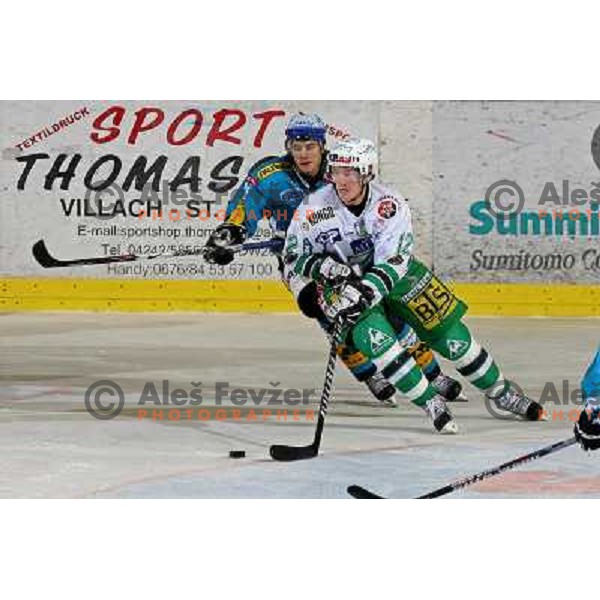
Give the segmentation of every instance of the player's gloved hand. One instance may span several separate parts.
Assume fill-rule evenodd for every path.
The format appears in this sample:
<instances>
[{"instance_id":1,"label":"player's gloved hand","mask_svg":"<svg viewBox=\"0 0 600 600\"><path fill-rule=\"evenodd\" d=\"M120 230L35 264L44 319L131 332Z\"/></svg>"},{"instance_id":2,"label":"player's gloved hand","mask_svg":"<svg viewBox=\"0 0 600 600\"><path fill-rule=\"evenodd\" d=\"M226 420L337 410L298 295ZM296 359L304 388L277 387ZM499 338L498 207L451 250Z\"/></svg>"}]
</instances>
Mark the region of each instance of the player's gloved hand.
<instances>
[{"instance_id":1,"label":"player's gloved hand","mask_svg":"<svg viewBox=\"0 0 600 600\"><path fill-rule=\"evenodd\" d=\"M271 253L276 256L282 256L283 250L285 243L286 232L279 230L273 230L272 233L271 241L273 245L270 249Z\"/></svg>"},{"instance_id":2,"label":"player's gloved hand","mask_svg":"<svg viewBox=\"0 0 600 600\"><path fill-rule=\"evenodd\" d=\"M328 256L323 261L319 269L319 276L331 285L338 285L345 282L354 275L352 269L346 265L339 262Z\"/></svg>"},{"instance_id":3,"label":"player's gloved hand","mask_svg":"<svg viewBox=\"0 0 600 600\"><path fill-rule=\"evenodd\" d=\"M323 288L320 294L320 306L328 320L332 322L340 322L343 329L354 325L358 320L364 311L372 306L373 292L369 287L362 284L359 279L345 284L340 288L336 289L328 288Z\"/></svg>"},{"instance_id":4,"label":"player's gloved hand","mask_svg":"<svg viewBox=\"0 0 600 600\"><path fill-rule=\"evenodd\" d=\"M574 428L574 435L584 450L596 450L600 448L600 407L597 403L594 405L590 404L581 411L580 417Z\"/></svg>"},{"instance_id":5,"label":"player's gloved hand","mask_svg":"<svg viewBox=\"0 0 600 600\"><path fill-rule=\"evenodd\" d=\"M243 243L245 236L245 229L237 225L225 223L217 227L210 236L205 246L203 254L204 259L208 262L220 265L227 265L233 261L235 255L231 247Z\"/></svg>"}]
</instances>

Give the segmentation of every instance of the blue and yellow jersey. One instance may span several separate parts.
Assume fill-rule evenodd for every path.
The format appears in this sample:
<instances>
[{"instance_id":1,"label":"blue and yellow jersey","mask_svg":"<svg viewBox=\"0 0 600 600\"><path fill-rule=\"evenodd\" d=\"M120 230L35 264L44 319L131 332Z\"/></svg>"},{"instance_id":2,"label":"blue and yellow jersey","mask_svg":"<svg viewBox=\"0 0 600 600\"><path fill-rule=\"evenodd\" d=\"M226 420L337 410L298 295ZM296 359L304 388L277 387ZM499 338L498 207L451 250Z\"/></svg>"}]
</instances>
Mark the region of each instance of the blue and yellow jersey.
<instances>
[{"instance_id":1,"label":"blue and yellow jersey","mask_svg":"<svg viewBox=\"0 0 600 600\"><path fill-rule=\"evenodd\" d=\"M597 411L600 411L600 347L599 347L596 355L585 374L582 381L582 387L583 397L589 406Z\"/></svg>"},{"instance_id":2,"label":"blue and yellow jersey","mask_svg":"<svg viewBox=\"0 0 600 600\"><path fill-rule=\"evenodd\" d=\"M236 190L227 207L225 222L245 226L248 237L254 236L260 219L267 217L273 230L286 232L294 216L296 210L306 196L325 185L323 175L325 168L325 159L317 177L311 180L304 177L295 169L292 158L288 154L278 157L272 156L261 159L251 167L242 185Z\"/></svg>"}]
</instances>

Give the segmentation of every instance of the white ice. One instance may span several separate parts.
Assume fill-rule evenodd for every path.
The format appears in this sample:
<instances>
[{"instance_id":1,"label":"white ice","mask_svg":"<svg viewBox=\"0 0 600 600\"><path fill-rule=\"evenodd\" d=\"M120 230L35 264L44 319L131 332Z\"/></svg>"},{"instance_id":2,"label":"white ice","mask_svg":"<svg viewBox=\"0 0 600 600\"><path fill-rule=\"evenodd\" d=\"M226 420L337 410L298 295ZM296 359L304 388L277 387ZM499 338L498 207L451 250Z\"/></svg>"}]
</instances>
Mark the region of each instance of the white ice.
<instances>
[{"instance_id":1,"label":"white ice","mask_svg":"<svg viewBox=\"0 0 600 600\"><path fill-rule=\"evenodd\" d=\"M381 406L338 365L334 398L326 423L320 457L308 461L278 464L267 456L270 443L308 444L313 438L314 421L278 421L273 417L251 421L137 419L137 403L145 381L170 380L171 388L192 389L191 382L202 381L203 407L214 406L214 382L227 380L231 387L271 388L270 381L285 389L321 387L328 346L319 328L298 315L178 314L17 313L2 315L0 414L0 497L107 498L347 498L346 486L357 483L389 497L410 498L570 436L573 424L569 411L579 406L548 403L549 421L536 423L495 419L487 412L480 392L465 383L469 403L452 405L462 433L449 437L435 435L423 413L401 400L398 409ZM516 381L535 399L551 381L560 394L565 379L572 390L579 387L582 373L598 346L598 319L470 318L468 322L477 338L494 354L507 377ZM447 498L600 497L600 452L587 454L574 446L453 494ZM100 379L115 380L126 392L125 410L119 417L108 421L95 420L85 410L83 398L87 386ZM235 460L227 456L231 449L246 450L246 458ZM316 409L317 393L309 407Z\"/></svg>"}]
</instances>

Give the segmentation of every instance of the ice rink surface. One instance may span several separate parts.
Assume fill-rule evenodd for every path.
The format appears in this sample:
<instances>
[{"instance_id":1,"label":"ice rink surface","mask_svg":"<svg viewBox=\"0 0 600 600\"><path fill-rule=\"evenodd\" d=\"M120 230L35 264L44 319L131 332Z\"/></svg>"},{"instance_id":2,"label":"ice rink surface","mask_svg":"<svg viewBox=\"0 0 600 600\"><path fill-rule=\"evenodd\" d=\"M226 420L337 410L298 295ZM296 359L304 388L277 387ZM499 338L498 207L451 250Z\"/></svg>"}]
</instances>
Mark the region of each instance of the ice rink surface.
<instances>
[{"instance_id":1,"label":"ice rink surface","mask_svg":"<svg viewBox=\"0 0 600 600\"><path fill-rule=\"evenodd\" d=\"M599 344L599 319L471 318L467 320L475 336L492 351L507 377L517 382L532 397L537 399L552 381L559 395L545 405L551 418L544 422L533 423L495 418L488 413L480 392L465 382L469 402L451 405L462 432L456 436L439 436L421 411L401 400L397 409L382 406L338 364L334 397L325 427L320 457L294 463L277 463L269 458L268 447L274 443L306 445L312 441L315 425L305 410L316 410L328 349L319 327L297 315L217 314L1 313L0 466L0 497L83 498L348 498L346 487L354 482L393 498L410 498L570 436L577 404L563 404L564 379L574 391ZM576 445L445 497L449 498L600 498L600 453L586 453ZM308 406L254 406L251 400L236 408L229 397L221 401L227 419L216 419L215 382L228 382L229 388L276 389L317 389ZM97 380L113 380L124 390L125 405L120 415L112 420L98 420L85 411L84 391ZM177 406L137 405L146 381L154 382L159 393L166 378L170 387L191 391L196 383L202 391L202 405L181 407L170 419L167 411ZM246 451L244 459L229 459L231 449ZM163 419L151 418L152 409L163 409ZM140 419L139 408L147 409L149 415Z\"/></svg>"}]
</instances>

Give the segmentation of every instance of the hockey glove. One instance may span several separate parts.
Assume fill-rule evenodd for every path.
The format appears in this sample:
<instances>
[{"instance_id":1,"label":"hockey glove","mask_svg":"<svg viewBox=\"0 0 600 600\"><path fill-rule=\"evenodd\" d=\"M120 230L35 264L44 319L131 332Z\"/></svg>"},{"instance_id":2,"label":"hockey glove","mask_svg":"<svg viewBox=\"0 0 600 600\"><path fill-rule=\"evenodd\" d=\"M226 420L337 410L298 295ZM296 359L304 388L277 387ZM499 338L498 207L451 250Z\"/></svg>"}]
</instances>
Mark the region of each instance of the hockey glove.
<instances>
[{"instance_id":1,"label":"hockey glove","mask_svg":"<svg viewBox=\"0 0 600 600\"><path fill-rule=\"evenodd\" d=\"M352 269L346 265L339 262L328 256L323 261L319 269L319 277L323 280L331 285L339 285L345 282L354 275Z\"/></svg>"},{"instance_id":2,"label":"hockey glove","mask_svg":"<svg viewBox=\"0 0 600 600\"><path fill-rule=\"evenodd\" d=\"M225 266L234 260L234 251L229 247L243 243L245 236L245 229L240 226L226 223L218 226L209 238L204 249L203 256L207 262Z\"/></svg>"},{"instance_id":3,"label":"hockey glove","mask_svg":"<svg viewBox=\"0 0 600 600\"><path fill-rule=\"evenodd\" d=\"M364 311L368 309L372 306L373 294L370 288L364 285L358 280L346 284L340 289L334 289L322 288L319 295L321 307L329 322L340 322L343 329L353 326L358 320Z\"/></svg>"},{"instance_id":4,"label":"hockey glove","mask_svg":"<svg viewBox=\"0 0 600 600\"><path fill-rule=\"evenodd\" d=\"M574 427L574 435L584 450L596 450L600 448L600 408L596 402L595 405L589 405L581 411L579 420Z\"/></svg>"}]
</instances>

